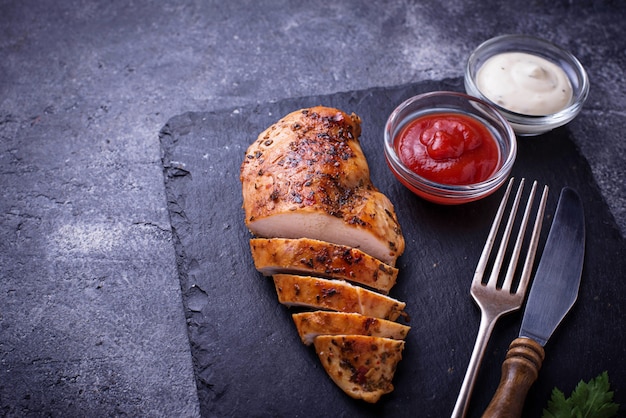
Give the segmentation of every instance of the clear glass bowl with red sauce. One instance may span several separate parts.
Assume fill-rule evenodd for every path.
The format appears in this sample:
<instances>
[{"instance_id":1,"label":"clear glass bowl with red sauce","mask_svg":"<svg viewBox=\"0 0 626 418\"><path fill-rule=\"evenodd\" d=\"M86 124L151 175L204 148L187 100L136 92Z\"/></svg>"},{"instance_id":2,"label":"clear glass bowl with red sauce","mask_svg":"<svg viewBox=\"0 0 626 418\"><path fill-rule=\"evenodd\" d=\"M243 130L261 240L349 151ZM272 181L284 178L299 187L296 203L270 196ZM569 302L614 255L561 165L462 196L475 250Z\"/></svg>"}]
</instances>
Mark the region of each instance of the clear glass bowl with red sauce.
<instances>
[{"instance_id":1,"label":"clear glass bowl with red sauce","mask_svg":"<svg viewBox=\"0 0 626 418\"><path fill-rule=\"evenodd\" d=\"M496 191L507 180L513 166L517 151L516 137L511 126L496 108L480 99L462 93L441 91L414 96L401 104L389 115L384 132L384 150L387 163L398 180L415 194L431 202L449 205L468 203L485 197Z\"/></svg>"}]
</instances>

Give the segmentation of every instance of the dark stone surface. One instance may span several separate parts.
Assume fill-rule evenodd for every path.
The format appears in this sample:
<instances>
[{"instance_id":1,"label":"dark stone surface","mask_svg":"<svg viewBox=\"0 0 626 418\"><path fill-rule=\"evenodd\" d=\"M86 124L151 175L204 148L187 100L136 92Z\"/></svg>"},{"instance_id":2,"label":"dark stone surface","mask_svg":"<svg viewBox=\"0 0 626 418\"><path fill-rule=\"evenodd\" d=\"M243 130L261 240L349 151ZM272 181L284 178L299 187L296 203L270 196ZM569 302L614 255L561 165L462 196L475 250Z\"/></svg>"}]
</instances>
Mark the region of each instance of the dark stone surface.
<instances>
[{"instance_id":1,"label":"dark stone surface","mask_svg":"<svg viewBox=\"0 0 626 418\"><path fill-rule=\"evenodd\" d=\"M461 90L462 79L450 80L288 100L209 113L187 113L170 120L162 132L166 186L202 415L207 416L243 416L249 411L266 411L261 416L409 416L440 417L450 415L462 381L478 328L479 312L468 293L473 273L502 193L469 205L443 207L420 200L399 184L387 168L382 151L382 133L387 115L402 101L416 94L436 90ZM390 295L406 302L412 328L394 383L397 389L375 406L355 401L344 395L326 375L312 348L301 344L291 318L292 311L278 304L272 279L262 277L254 268L248 243L251 236L244 224L238 171L248 145L256 139L256 135L287 112L319 104L330 105L359 115L363 119L361 143L376 186L394 202L407 242L407 251L398 261L400 275ZM546 347L547 357L539 378L529 394L524 416L540 416L554 386L572 389L584 375L588 379L607 369L616 388L626 387L621 359L626 355L626 327L619 308L626 303L626 283L618 280L596 280L600 277L623 277L626 273L626 246L593 179L587 162L572 141L579 133L566 127L537 138L519 140L519 155L512 174L551 187L539 255L543 246L562 186L574 187L581 195L587 215L587 253L578 303ZM495 391L507 347L519 331L521 315L518 311L498 324L483 363L469 416L480 416ZM626 403L623 391L617 391L616 402Z\"/></svg>"},{"instance_id":2,"label":"dark stone surface","mask_svg":"<svg viewBox=\"0 0 626 418\"><path fill-rule=\"evenodd\" d=\"M590 165L593 177L623 233L626 229L625 146L622 135L626 127L624 78L626 39L622 34L626 8L618 1L420 1L365 2L354 0L324 2L189 0L173 3L152 0L120 1L68 0L53 2L0 0L0 314L0 414L8 416L198 416L199 410L161 166L158 133L170 118L191 110L209 112L281 100L460 77L468 54L482 40L507 32L541 35L573 51L588 69L593 89L581 116L568 126L573 140ZM598 281L618 280L606 273Z\"/></svg>"}]
</instances>

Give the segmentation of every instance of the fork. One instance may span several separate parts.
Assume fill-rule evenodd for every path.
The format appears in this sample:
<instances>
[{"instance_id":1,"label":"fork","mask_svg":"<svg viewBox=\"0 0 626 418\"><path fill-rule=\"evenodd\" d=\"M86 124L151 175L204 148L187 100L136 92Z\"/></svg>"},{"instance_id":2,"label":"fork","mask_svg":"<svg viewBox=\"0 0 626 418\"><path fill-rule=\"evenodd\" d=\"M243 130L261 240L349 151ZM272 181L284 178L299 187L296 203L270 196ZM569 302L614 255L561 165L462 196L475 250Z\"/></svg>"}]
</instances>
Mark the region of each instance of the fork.
<instances>
[{"instance_id":1,"label":"fork","mask_svg":"<svg viewBox=\"0 0 626 418\"><path fill-rule=\"evenodd\" d=\"M549 189L545 185L535 218L535 222L525 258L522 272L517 287L513 288L514 277L524 240L525 233L537 187L537 181L533 182L524 213L520 224L515 246L511 254L506 274L501 286L497 284L516 216L524 186L525 179L521 179L501 240L488 280L483 284L483 279L505 210L514 181L511 177L495 217L476 269L471 286L470 292L474 300L481 310L481 319L478 333L468 367L452 414L452 418L457 418L465 416L477 374L491 334L497 320L503 315L519 309L523 303L531 274L537 247Z\"/></svg>"}]
</instances>

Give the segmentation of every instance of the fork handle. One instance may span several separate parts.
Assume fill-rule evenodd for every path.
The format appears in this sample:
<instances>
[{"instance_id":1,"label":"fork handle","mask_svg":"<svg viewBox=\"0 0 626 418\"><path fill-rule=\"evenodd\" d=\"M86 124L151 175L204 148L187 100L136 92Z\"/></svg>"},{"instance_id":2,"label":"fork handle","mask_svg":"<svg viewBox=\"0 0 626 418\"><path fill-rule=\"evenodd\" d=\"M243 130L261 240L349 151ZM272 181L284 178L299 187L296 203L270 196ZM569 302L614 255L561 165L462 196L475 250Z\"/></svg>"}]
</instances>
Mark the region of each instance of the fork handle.
<instances>
[{"instance_id":1,"label":"fork handle","mask_svg":"<svg viewBox=\"0 0 626 418\"><path fill-rule=\"evenodd\" d=\"M479 326L479 330L477 336L466 373L452 413L451 418L465 418L468 409L469 402L483 357L486 349L493 329L500 314L495 314L490 311L481 308L481 318Z\"/></svg>"},{"instance_id":2,"label":"fork handle","mask_svg":"<svg viewBox=\"0 0 626 418\"><path fill-rule=\"evenodd\" d=\"M545 356L544 348L532 339L521 337L514 340L510 345L502 366L502 373L500 382L495 394L482 417L487 418L517 418L521 416L527 392L537 378Z\"/></svg>"}]
</instances>

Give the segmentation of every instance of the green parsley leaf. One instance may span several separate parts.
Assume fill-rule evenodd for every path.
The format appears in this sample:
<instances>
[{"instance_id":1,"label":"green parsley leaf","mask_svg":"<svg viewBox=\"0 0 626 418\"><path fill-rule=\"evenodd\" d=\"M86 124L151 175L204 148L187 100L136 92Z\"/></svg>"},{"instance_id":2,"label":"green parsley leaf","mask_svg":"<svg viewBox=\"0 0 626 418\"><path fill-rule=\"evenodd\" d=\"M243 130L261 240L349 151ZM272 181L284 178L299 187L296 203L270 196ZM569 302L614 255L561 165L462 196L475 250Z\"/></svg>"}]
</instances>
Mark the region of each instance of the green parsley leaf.
<instances>
[{"instance_id":1,"label":"green parsley leaf","mask_svg":"<svg viewBox=\"0 0 626 418\"><path fill-rule=\"evenodd\" d=\"M616 416L620 405L613 402L613 392L609 390L610 388L608 373L605 371L594 379L587 383L581 380L576 387L569 398L565 398L565 394L555 387L552 392L552 396L548 403L548 407L543 410L542 418L610 418Z\"/></svg>"}]
</instances>

